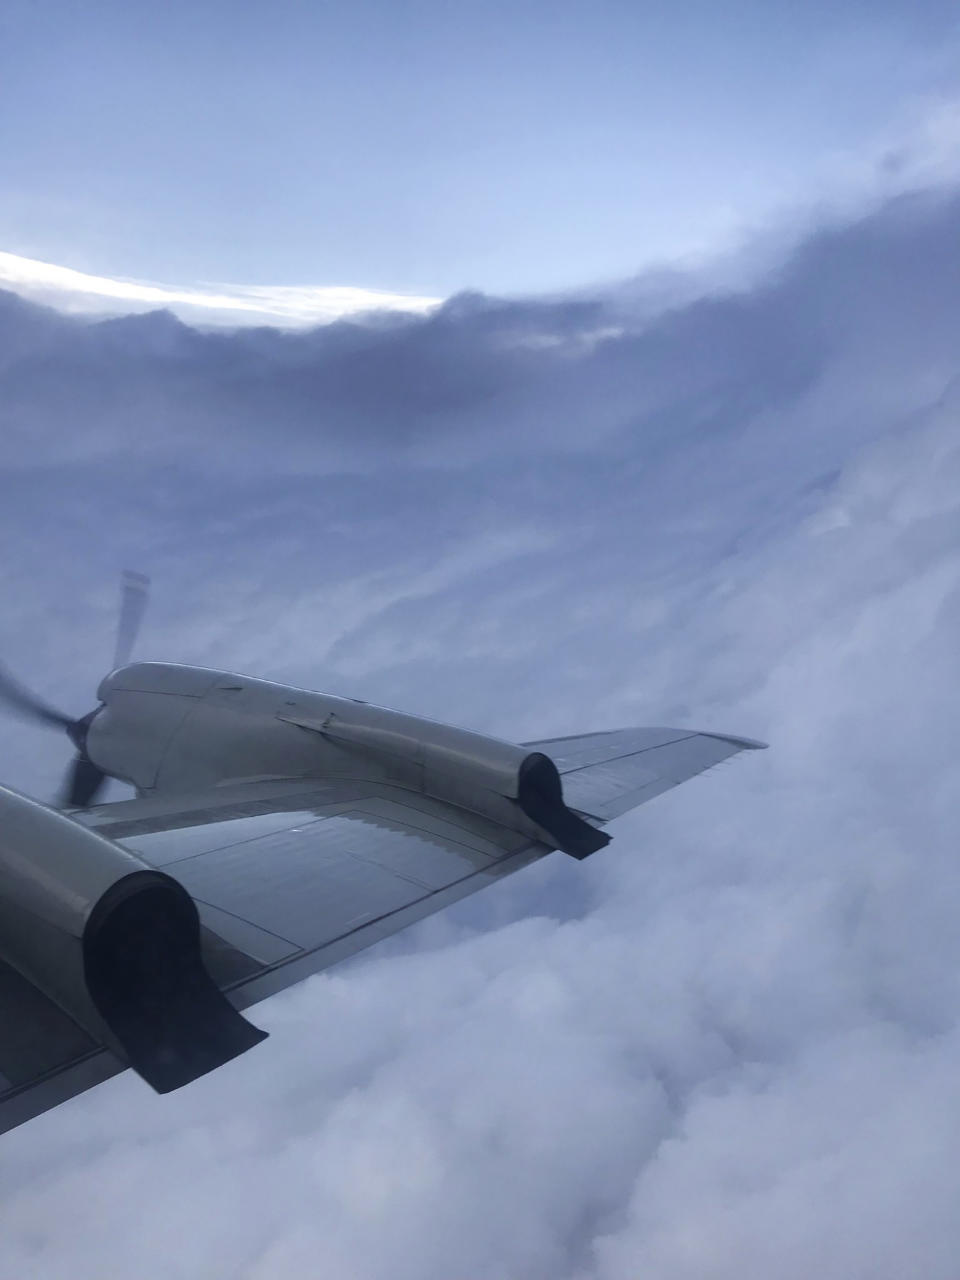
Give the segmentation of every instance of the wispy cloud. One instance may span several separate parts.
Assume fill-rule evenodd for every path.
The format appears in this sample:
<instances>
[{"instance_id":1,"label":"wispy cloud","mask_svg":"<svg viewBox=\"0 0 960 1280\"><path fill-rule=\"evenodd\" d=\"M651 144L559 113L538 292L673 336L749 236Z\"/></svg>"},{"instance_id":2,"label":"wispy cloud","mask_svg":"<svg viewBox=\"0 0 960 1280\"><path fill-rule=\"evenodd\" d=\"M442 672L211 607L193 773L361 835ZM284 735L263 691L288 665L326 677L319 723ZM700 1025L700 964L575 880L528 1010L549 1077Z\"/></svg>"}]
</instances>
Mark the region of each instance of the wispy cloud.
<instances>
[{"instance_id":1,"label":"wispy cloud","mask_svg":"<svg viewBox=\"0 0 960 1280\"><path fill-rule=\"evenodd\" d=\"M186 287L91 274L67 267L0 251L0 284L30 299L71 313L110 314L165 308L194 323L243 324L269 324L297 327L328 322L344 316L373 311L424 313L439 304L439 298L394 293L347 286L271 286L208 284Z\"/></svg>"}]
</instances>

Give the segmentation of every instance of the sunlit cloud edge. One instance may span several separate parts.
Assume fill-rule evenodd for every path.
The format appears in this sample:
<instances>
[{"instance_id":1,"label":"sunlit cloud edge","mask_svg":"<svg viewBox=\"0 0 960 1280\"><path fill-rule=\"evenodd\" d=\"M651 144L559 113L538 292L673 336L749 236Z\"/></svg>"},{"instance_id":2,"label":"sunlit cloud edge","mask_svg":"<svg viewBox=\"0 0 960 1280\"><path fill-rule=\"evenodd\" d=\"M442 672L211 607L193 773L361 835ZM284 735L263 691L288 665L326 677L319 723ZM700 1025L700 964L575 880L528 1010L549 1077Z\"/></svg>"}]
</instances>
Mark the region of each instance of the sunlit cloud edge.
<instances>
[{"instance_id":1,"label":"sunlit cloud edge","mask_svg":"<svg viewBox=\"0 0 960 1280\"><path fill-rule=\"evenodd\" d=\"M300 327L328 323L342 317L378 311L425 313L442 303L441 298L401 294L350 286L291 286L202 284L195 287L169 286L153 282L96 275L60 265L0 251L0 287L9 289L28 299L74 314L108 315L164 308L191 322L218 325L253 325L265 323L287 327Z\"/></svg>"}]
</instances>

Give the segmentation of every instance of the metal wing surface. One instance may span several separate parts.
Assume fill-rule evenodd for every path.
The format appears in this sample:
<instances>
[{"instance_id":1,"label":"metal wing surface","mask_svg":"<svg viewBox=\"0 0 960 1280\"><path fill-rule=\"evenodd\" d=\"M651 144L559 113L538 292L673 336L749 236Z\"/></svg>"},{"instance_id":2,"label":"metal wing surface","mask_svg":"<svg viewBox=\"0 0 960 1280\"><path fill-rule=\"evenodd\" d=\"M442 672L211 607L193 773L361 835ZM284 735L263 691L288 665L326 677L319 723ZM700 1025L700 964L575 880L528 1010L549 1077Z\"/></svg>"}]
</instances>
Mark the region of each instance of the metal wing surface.
<instances>
[{"instance_id":1,"label":"metal wing surface","mask_svg":"<svg viewBox=\"0 0 960 1280\"><path fill-rule=\"evenodd\" d=\"M725 760L740 751L765 748L766 744L750 739L663 727L630 728L522 744L549 755L560 771L566 804L603 824L615 818Z\"/></svg>"},{"instance_id":2,"label":"metal wing surface","mask_svg":"<svg viewBox=\"0 0 960 1280\"><path fill-rule=\"evenodd\" d=\"M201 919L204 960L210 975L240 1010L347 957L547 854L549 847L452 806L396 788L373 783L293 780L216 788L204 793L140 799L97 807L72 816L181 882L196 902ZM0 960L0 1134L124 1069L125 1064L97 1043L60 1008Z\"/></svg>"},{"instance_id":3,"label":"metal wing surface","mask_svg":"<svg viewBox=\"0 0 960 1280\"><path fill-rule=\"evenodd\" d=\"M219 788L196 797L138 800L90 811L86 823L181 882L194 899L208 935L208 969L240 1009L366 947L548 853L549 847L443 802L383 784L344 780L321 783L301 780Z\"/></svg>"},{"instance_id":4,"label":"metal wing surface","mask_svg":"<svg viewBox=\"0 0 960 1280\"><path fill-rule=\"evenodd\" d=\"M551 847L441 801L378 783L297 779L220 786L200 793L148 797L98 807L73 815L78 822L115 841L181 882L195 900L201 917L204 960L212 977L239 1010L347 957L546 855ZM629 729L525 744L552 757L561 773L566 802L600 825L742 750L764 745L741 739L670 729ZM124 1064L95 1041L46 996L0 960L0 1133L123 1070Z\"/></svg>"}]
</instances>

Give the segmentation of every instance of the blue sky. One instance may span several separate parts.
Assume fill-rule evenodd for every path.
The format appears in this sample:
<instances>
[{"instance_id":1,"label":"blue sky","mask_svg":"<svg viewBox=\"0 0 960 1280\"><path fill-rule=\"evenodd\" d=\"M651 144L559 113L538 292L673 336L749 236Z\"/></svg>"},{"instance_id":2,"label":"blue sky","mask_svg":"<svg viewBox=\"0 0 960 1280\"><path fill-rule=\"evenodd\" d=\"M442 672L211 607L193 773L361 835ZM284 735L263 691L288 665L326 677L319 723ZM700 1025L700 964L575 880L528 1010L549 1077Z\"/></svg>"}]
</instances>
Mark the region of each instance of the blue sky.
<instances>
[{"instance_id":1,"label":"blue sky","mask_svg":"<svg viewBox=\"0 0 960 1280\"><path fill-rule=\"evenodd\" d=\"M315 3L97 4L11 2L0 17L0 250L98 274L192 285L209 281L273 285L344 285L443 297L467 286L509 295L620 278L661 259L709 248L842 180L865 152L878 153L955 87L957 22L954 6L939 1L799 5L788 0L686 1L671 5L560 0L555 3Z\"/></svg>"}]
</instances>

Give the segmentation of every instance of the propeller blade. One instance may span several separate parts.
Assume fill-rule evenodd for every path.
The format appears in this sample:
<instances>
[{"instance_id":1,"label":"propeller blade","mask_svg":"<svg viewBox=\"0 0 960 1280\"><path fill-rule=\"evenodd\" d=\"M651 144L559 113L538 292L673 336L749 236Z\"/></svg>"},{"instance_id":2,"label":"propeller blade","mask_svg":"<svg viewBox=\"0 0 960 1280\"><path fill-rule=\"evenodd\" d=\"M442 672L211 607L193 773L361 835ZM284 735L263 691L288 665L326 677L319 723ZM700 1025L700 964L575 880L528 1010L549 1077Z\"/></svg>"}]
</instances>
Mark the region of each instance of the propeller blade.
<instances>
[{"instance_id":1,"label":"propeller blade","mask_svg":"<svg viewBox=\"0 0 960 1280\"><path fill-rule=\"evenodd\" d=\"M64 804L65 808L87 808L92 804L109 776L84 755L77 755L67 775Z\"/></svg>"},{"instance_id":2,"label":"propeller blade","mask_svg":"<svg viewBox=\"0 0 960 1280\"><path fill-rule=\"evenodd\" d=\"M121 588L121 603L118 621L113 670L123 666L129 662L146 607L149 593L150 579L145 575L128 570L123 573Z\"/></svg>"},{"instance_id":3,"label":"propeller blade","mask_svg":"<svg viewBox=\"0 0 960 1280\"><path fill-rule=\"evenodd\" d=\"M74 723L74 719L56 710L18 683L4 668L0 667L0 700L16 712L27 717L52 726L69 730Z\"/></svg>"}]
</instances>

